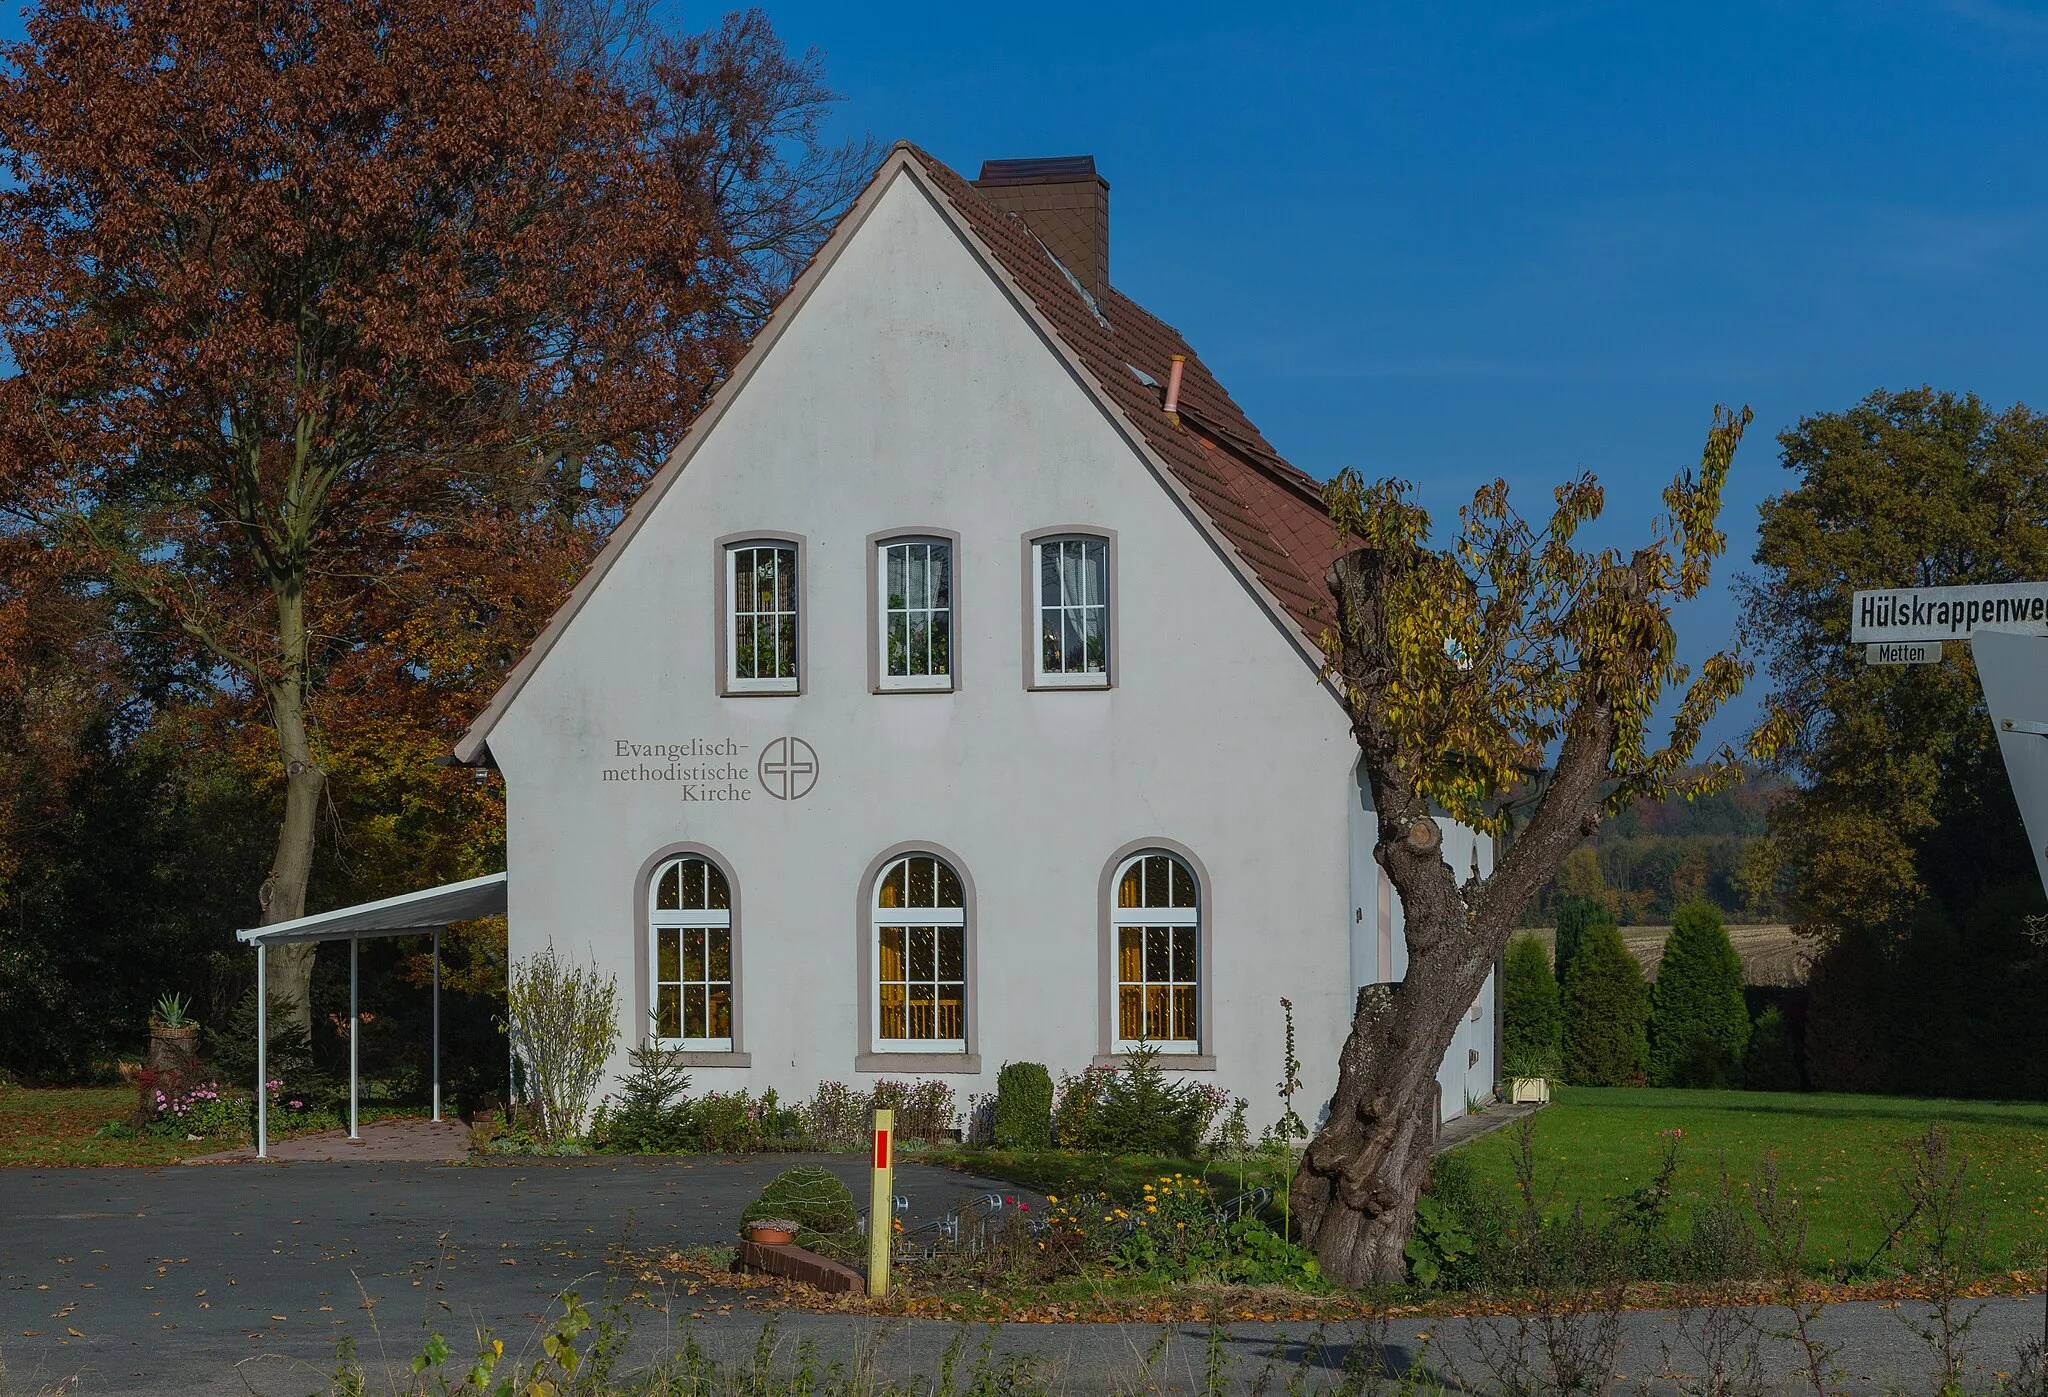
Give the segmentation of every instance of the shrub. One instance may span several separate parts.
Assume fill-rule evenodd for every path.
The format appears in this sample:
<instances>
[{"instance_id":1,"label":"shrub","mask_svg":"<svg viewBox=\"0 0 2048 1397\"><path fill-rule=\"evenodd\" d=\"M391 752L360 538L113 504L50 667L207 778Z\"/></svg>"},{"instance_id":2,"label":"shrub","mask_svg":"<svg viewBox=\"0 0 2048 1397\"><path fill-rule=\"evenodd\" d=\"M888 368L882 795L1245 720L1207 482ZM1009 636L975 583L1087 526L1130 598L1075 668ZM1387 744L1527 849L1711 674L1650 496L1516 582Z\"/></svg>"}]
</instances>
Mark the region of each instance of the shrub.
<instances>
[{"instance_id":1,"label":"shrub","mask_svg":"<svg viewBox=\"0 0 2048 1397\"><path fill-rule=\"evenodd\" d=\"M172 1095L159 1088L148 1090L150 1112L144 1127L150 1134L178 1139L194 1138L240 1142L253 1137L253 1115L249 1099L210 1081Z\"/></svg>"},{"instance_id":2,"label":"shrub","mask_svg":"<svg viewBox=\"0 0 2048 1397\"><path fill-rule=\"evenodd\" d=\"M551 946L512 967L508 985L508 1008L513 1049L525 1066L529 1092L536 1110L535 1133L544 1144L565 1143L581 1133L591 1098L600 1082L617 1035L618 991L616 978L593 967L568 967Z\"/></svg>"},{"instance_id":3,"label":"shrub","mask_svg":"<svg viewBox=\"0 0 2048 1397\"><path fill-rule=\"evenodd\" d=\"M1694 900L1678 910L1660 962L1658 977L1651 990L1649 1079L1658 1086L1725 1087L1740 1083L1742 1055L1752 1030L1743 991L1743 968L1726 932L1719 911L1710 903Z\"/></svg>"},{"instance_id":4,"label":"shrub","mask_svg":"<svg viewBox=\"0 0 2048 1397\"><path fill-rule=\"evenodd\" d=\"M1613 924L1596 922L1589 928L1571 965L1564 992L1564 1072L1566 1080L1577 1085L1633 1085L1643 1083L1648 1055L1646 1028L1649 1011L1648 991L1640 968Z\"/></svg>"},{"instance_id":5,"label":"shrub","mask_svg":"<svg viewBox=\"0 0 2048 1397\"><path fill-rule=\"evenodd\" d=\"M871 1127L870 1097L841 1082L823 1082L805 1108L804 1131L812 1148L840 1150L857 1150L866 1147Z\"/></svg>"},{"instance_id":6,"label":"shrub","mask_svg":"<svg viewBox=\"0 0 2048 1397\"><path fill-rule=\"evenodd\" d=\"M1794 1046L1788 1023L1777 1005L1768 1005L1756 1019L1744 1058L1743 1085L1752 1091L1795 1091L1800 1088Z\"/></svg>"},{"instance_id":7,"label":"shrub","mask_svg":"<svg viewBox=\"0 0 2048 1397\"><path fill-rule=\"evenodd\" d=\"M593 1122L593 1134L601 1148L624 1153L678 1153L694 1149L698 1139L692 1106L686 1096L692 1079L674 1060L672 1052L644 1043L628 1053L632 1070L624 1082L616 1106L600 1107L600 1120Z\"/></svg>"},{"instance_id":8,"label":"shrub","mask_svg":"<svg viewBox=\"0 0 2048 1397\"><path fill-rule=\"evenodd\" d=\"M1506 953L1503 979L1504 1065L1510 1077L1552 1076L1557 1073L1561 1056L1562 1013L1558 985L1541 942L1531 935L1515 936Z\"/></svg>"},{"instance_id":9,"label":"shrub","mask_svg":"<svg viewBox=\"0 0 2048 1397\"><path fill-rule=\"evenodd\" d=\"M869 1110L889 1109L895 1113L894 1129L898 1140L934 1144L948 1139L955 1128L958 1116L953 1087L942 1079L907 1082L887 1080L877 1082L869 1098Z\"/></svg>"},{"instance_id":10,"label":"shrub","mask_svg":"<svg viewBox=\"0 0 2048 1397\"><path fill-rule=\"evenodd\" d=\"M851 1190L835 1174L820 1165L799 1166L777 1175L741 1214L740 1231L744 1238L748 1224L758 1218L782 1218L797 1222L796 1245L849 1263L860 1260L865 1252Z\"/></svg>"},{"instance_id":11,"label":"shrub","mask_svg":"<svg viewBox=\"0 0 2048 1397\"><path fill-rule=\"evenodd\" d=\"M342 1084L315 1069L309 1030L294 1016L289 1000L271 994L267 1022L269 1040L265 1066L268 1079L282 1083L286 1091L315 1110L337 1105L345 1092ZM238 1002L223 1028L205 1030L212 1067L220 1080L241 1087L253 1086L256 1073L256 992L252 986Z\"/></svg>"},{"instance_id":12,"label":"shrub","mask_svg":"<svg viewBox=\"0 0 2048 1397\"><path fill-rule=\"evenodd\" d=\"M1124 1067L1091 1067L1078 1076L1062 1074L1053 1121L1054 1140L1059 1146L1122 1153L1169 1153L1191 1158L1228 1098L1219 1088L1191 1081L1170 1079L1158 1064L1159 1050L1146 1044L1129 1053Z\"/></svg>"},{"instance_id":13,"label":"shrub","mask_svg":"<svg viewBox=\"0 0 2048 1397\"><path fill-rule=\"evenodd\" d=\"M1052 1139L1053 1084L1049 1073L1043 1065L1035 1063L1009 1063L999 1073L993 1141L999 1148L1026 1149L1050 1147Z\"/></svg>"},{"instance_id":14,"label":"shrub","mask_svg":"<svg viewBox=\"0 0 2048 1397\"><path fill-rule=\"evenodd\" d=\"M1615 926L1613 915L1601 901L1589 897L1564 898L1557 906L1555 920L1554 978L1561 987L1566 982L1570 966L1589 931L1597 925Z\"/></svg>"}]
</instances>

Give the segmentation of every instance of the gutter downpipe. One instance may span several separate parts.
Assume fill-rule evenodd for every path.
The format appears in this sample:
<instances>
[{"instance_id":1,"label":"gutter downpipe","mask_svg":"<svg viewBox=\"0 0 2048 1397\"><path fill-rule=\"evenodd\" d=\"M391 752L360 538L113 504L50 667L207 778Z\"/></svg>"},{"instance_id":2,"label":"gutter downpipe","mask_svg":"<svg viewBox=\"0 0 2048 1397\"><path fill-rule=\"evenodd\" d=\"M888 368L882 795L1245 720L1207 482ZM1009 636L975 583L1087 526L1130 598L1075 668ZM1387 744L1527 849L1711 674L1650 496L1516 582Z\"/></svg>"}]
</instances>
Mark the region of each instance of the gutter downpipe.
<instances>
[{"instance_id":1,"label":"gutter downpipe","mask_svg":"<svg viewBox=\"0 0 2048 1397\"><path fill-rule=\"evenodd\" d=\"M350 1071L349 1140L356 1141L360 1140L358 1103L359 1083L359 1000L358 996L359 938L351 936L350 944L349 1067Z\"/></svg>"}]
</instances>

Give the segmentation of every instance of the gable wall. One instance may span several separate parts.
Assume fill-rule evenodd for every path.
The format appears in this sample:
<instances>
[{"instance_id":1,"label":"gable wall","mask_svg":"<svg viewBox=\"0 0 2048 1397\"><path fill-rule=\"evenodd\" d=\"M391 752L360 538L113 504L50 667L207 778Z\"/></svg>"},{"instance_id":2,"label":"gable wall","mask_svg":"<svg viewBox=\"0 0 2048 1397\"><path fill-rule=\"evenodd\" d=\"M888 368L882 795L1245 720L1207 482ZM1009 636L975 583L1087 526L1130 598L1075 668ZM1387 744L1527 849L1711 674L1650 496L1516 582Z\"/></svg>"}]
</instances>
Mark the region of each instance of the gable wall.
<instances>
[{"instance_id":1,"label":"gable wall","mask_svg":"<svg viewBox=\"0 0 2048 1397\"><path fill-rule=\"evenodd\" d=\"M489 742L510 789L511 924L515 956L548 943L614 970L629 1001L644 1003L635 913L639 869L657 849L685 841L713 848L738 879L743 1043L752 1067L694 1069L695 1090L774 1087L791 1098L826 1080L873 1080L856 1070L857 912L864 870L888 846L923 840L956 854L978 901L971 1008L983 1071L955 1081L961 1091L989 1091L1005 1059L1076 1071L1100 1048L1100 886L1107 860L1131 841L1163 838L1193 851L1208 873L1210 1042L1219 1086L1252 1099L1254 1124L1278 1114L1271 1092L1281 1053L1280 996L1293 999L1309 1081L1306 1117L1327 1097L1350 1006L1348 807L1352 746L1339 710L1294 647L910 179L898 177L493 731ZM1025 691L1023 533L1066 523L1115 529L1118 543L1117 688L1104 693ZM806 538L807 692L796 698L717 696L713 539L759 528ZM868 690L868 535L914 525L958 532L957 694L873 696ZM623 742L676 743L694 738L742 743L745 801L686 803L672 784L605 781ZM750 768L764 744L791 733L814 745L821 779L802 801L768 800Z\"/></svg>"}]
</instances>

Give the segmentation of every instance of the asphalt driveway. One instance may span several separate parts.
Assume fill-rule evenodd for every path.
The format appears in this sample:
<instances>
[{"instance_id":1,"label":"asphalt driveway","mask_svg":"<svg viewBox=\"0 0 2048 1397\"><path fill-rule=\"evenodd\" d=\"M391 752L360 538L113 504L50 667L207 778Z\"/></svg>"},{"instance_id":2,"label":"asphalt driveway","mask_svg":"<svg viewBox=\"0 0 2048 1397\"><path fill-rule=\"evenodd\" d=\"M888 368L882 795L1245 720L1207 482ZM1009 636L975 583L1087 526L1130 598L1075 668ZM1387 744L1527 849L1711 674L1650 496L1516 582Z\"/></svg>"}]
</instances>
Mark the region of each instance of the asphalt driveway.
<instances>
[{"instance_id":1,"label":"asphalt driveway","mask_svg":"<svg viewBox=\"0 0 2048 1397\"><path fill-rule=\"evenodd\" d=\"M0 1390L12 1397L75 1379L79 1393L303 1394L325 1390L339 1338L353 1336L368 1367L403 1366L430 1327L446 1333L458 1357L487 1328L515 1352L530 1349L563 1288L600 1295L614 1245L685 1247L730 1242L739 1213L771 1175L797 1162L824 1162L864 1196L866 1158L842 1154L737 1159L540 1161L464 1166L357 1163L0 1171ZM1199 1390L1208 1355L1202 1327L1004 1325L994 1349L1033 1356L1058 1391ZM1859 1303L1830 1308L1822 1328L1841 1348L1849 1392L1927 1391L1928 1355L1891 1307ZM806 1311L777 1317L784 1353L808 1339L829 1359L878 1342L888 1373L931 1375L957 1331L935 1321L891 1325ZM1225 1344L1238 1390L1277 1390L1305 1357L1312 1391L1340 1383L1349 1334L1338 1327L1310 1352L1312 1324L1234 1325ZM687 1297L638 1321L634 1347L642 1356L674 1338L671 1326L698 1309L697 1333L713 1353L738 1358L752 1349L765 1322L724 1294ZM1671 1366L1689 1366L1671 1315L1643 1311L1624 1316L1618 1391L1672 1391ZM2021 1344L2042 1333L2043 1299L1991 1301L1973 1329L1973 1385L1988 1389ZM1482 1378L1466 1321L1409 1319L1385 1334L1396 1362L1416 1361L1442 1374L1446 1352ZM999 1184L909 1164L896 1173L914 1223ZM1769 1389L1798 1392L1789 1350L1765 1343Z\"/></svg>"},{"instance_id":2,"label":"asphalt driveway","mask_svg":"<svg viewBox=\"0 0 2048 1397\"><path fill-rule=\"evenodd\" d=\"M338 1337L352 1333L365 1354L415 1352L425 1323L455 1336L486 1327L516 1347L570 1285L592 1298L604 1288L606 1255L615 1245L684 1247L732 1242L739 1214L772 1175L797 1163L823 1163L845 1178L863 1204L868 1186L864 1154L683 1160L563 1160L463 1166L412 1164L251 1164L145 1169L0 1170L0 1348L9 1393L78 1374L86 1391L249 1391L235 1365L258 1354L284 1355L288 1362L266 1361L260 1391L309 1392L332 1366ZM897 1169L896 1188L919 1221L998 1184L907 1164Z\"/></svg>"}]
</instances>

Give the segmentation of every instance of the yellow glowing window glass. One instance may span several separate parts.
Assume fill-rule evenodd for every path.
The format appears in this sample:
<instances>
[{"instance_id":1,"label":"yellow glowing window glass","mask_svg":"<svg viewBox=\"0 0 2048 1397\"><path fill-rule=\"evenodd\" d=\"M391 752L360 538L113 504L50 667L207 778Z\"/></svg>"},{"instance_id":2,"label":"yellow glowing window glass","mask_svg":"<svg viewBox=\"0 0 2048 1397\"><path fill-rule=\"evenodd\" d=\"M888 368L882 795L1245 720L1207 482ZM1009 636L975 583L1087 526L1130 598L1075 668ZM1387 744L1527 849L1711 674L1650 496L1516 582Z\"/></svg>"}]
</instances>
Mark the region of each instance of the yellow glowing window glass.
<instances>
[{"instance_id":1,"label":"yellow glowing window glass","mask_svg":"<svg viewBox=\"0 0 2048 1397\"><path fill-rule=\"evenodd\" d=\"M965 1051L965 914L963 888L958 875L943 859L916 853L892 863L877 881L873 916L875 940L874 1033L878 1050Z\"/></svg>"},{"instance_id":2,"label":"yellow glowing window glass","mask_svg":"<svg viewBox=\"0 0 2048 1397\"><path fill-rule=\"evenodd\" d=\"M719 867L700 856L672 860L656 873L650 902L652 1033L657 1044L678 1050L732 1051L734 990L730 888Z\"/></svg>"},{"instance_id":3,"label":"yellow glowing window glass","mask_svg":"<svg viewBox=\"0 0 2048 1397\"><path fill-rule=\"evenodd\" d=\"M1114 953L1117 1050L1126 1051L1147 1043L1167 1053L1199 1050L1200 912L1196 882L1189 867L1173 855L1152 851L1130 859L1119 872L1111 918Z\"/></svg>"}]
</instances>

